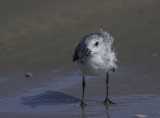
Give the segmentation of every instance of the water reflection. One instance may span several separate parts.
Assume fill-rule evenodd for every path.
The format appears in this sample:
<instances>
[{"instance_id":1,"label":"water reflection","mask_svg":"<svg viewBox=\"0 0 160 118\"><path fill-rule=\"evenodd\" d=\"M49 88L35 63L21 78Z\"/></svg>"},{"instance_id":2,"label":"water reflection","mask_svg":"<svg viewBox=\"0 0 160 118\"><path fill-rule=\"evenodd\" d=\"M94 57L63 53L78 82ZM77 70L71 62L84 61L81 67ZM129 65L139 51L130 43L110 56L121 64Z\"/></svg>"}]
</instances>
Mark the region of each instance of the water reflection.
<instances>
[{"instance_id":1,"label":"water reflection","mask_svg":"<svg viewBox=\"0 0 160 118\"><path fill-rule=\"evenodd\" d=\"M106 112L107 118L109 118L109 114L108 109L109 109L109 105L108 104L104 107L106 108Z\"/></svg>"},{"instance_id":2,"label":"water reflection","mask_svg":"<svg viewBox=\"0 0 160 118\"><path fill-rule=\"evenodd\" d=\"M82 108L81 106L82 113L81 111L82 115L82 118L88 118L94 116L98 116L100 113L101 115L101 111L99 114L98 113L96 114L92 112L91 114L86 114L90 112L86 112L86 108L89 106L83 106ZM110 105L109 104L105 105L104 104L105 111L104 109L104 114L107 114L105 116L107 117L105 118L110 118L109 114L109 110L108 110ZM91 106L88 108L93 109L91 108L96 106Z\"/></svg>"},{"instance_id":3,"label":"water reflection","mask_svg":"<svg viewBox=\"0 0 160 118\"><path fill-rule=\"evenodd\" d=\"M86 106L82 106L81 109L82 107L82 118L86 118L85 110Z\"/></svg>"}]
</instances>

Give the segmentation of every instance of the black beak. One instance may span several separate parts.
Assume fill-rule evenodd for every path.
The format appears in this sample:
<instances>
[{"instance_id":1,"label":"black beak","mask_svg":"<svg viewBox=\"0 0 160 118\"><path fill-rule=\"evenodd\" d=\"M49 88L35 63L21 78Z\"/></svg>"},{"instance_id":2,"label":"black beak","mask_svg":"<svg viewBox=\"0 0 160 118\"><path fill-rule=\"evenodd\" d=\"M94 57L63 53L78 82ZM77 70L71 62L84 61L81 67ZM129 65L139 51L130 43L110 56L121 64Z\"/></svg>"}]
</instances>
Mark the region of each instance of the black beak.
<instances>
[{"instance_id":1,"label":"black beak","mask_svg":"<svg viewBox=\"0 0 160 118\"><path fill-rule=\"evenodd\" d=\"M85 56L87 57L91 52L91 50L87 48L85 52Z\"/></svg>"},{"instance_id":2,"label":"black beak","mask_svg":"<svg viewBox=\"0 0 160 118\"><path fill-rule=\"evenodd\" d=\"M85 51L85 53L83 57L81 59L81 63L85 63L84 62L86 58L92 51L91 50L87 48Z\"/></svg>"}]
</instances>

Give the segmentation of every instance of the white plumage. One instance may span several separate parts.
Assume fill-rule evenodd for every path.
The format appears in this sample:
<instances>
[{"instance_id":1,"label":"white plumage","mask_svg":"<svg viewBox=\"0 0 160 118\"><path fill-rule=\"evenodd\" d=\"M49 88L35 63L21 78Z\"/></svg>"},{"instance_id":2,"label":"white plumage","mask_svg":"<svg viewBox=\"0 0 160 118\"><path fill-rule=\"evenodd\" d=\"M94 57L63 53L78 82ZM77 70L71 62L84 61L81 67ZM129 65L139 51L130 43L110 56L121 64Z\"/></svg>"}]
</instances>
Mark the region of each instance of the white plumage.
<instances>
[{"instance_id":1,"label":"white plumage","mask_svg":"<svg viewBox=\"0 0 160 118\"><path fill-rule=\"evenodd\" d=\"M85 75L89 75L94 76L106 73L110 70L113 70L117 69L117 59L115 50L113 46L114 39L113 38L110 34L106 32L101 29L99 29L98 32L93 32L86 35L83 38L79 43L77 46L73 55L73 61L77 61L78 64L83 74L83 80ZM82 101L83 103L83 99L82 97ZM85 85L85 80L84 83Z\"/></svg>"},{"instance_id":2,"label":"white plumage","mask_svg":"<svg viewBox=\"0 0 160 118\"><path fill-rule=\"evenodd\" d=\"M113 41L114 41L113 37L109 35L110 34L106 32L101 29L96 33L91 33L83 37L83 38L80 42L76 48L75 52L73 56L73 61L77 60L79 66L84 76L85 75L98 75L103 74L109 71L109 70L113 70L117 68L117 64L116 63L117 61L116 54L112 45L113 45ZM86 54L86 50L88 50L89 49L91 51L89 55L82 61L83 58ZM95 44L98 42L98 45Z\"/></svg>"}]
</instances>

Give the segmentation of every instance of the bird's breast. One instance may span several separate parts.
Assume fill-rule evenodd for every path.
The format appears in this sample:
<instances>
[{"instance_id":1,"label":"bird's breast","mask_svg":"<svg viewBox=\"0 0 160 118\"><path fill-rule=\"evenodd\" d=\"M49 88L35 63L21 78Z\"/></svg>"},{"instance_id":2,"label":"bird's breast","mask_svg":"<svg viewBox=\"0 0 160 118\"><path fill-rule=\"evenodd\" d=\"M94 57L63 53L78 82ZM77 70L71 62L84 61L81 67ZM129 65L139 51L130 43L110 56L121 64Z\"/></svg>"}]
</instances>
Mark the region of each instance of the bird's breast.
<instances>
[{"instance_id":1,"label":"bird's breast","mask_svg":"<svg viewBox=\"0 0 160 118\"><path fill-rule=\"evenodd\" d=\"M83 64L79 63L79 66L82 71L85 75L99 75L105 73L109 70L108 61L107 63L106 59L105 59L100 55L96 54L92 54L90 55L86 58L84 63Z\"/></svg>"}]
</instances>

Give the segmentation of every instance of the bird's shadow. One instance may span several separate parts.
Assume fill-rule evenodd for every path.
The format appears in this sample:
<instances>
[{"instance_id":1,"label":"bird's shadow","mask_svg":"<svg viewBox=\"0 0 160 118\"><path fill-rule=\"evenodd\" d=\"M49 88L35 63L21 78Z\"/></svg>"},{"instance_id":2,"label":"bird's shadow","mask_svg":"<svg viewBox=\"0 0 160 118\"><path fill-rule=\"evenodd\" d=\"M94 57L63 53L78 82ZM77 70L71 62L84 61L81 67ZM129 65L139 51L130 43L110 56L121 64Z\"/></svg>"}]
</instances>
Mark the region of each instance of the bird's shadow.
<instances>
[{"instance_id":1,"label":"bird's shadow","mask_svg":"<svg viewBox=\"0 0 160 118\"><path fill-rule=\"evenodd\" d=\"M60 92L54 91L47 91L45 92L37 95L31 96L21 97L22 102L21 104L30 106L32 108L36 108L37 106L46 105L62 105L73 104L77 103L81 101L80 99L66 94Z\"/></svg>"}]
</instances>

